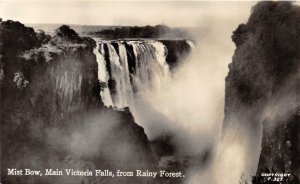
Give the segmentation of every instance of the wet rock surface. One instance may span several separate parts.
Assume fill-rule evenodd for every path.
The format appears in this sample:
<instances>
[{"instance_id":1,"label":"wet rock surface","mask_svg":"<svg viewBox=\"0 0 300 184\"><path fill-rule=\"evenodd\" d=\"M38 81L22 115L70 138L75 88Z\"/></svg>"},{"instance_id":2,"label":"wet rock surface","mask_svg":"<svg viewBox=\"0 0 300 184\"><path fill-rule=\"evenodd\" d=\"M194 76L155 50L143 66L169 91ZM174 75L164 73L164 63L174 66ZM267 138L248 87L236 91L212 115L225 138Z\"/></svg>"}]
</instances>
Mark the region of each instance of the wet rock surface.
<instances>
[{"instance_id":1,"label":"wet rock surface","mask_svg":"<svg viewBox=\"0 0 300 184\"><path fill-rule=\"evenodd\" d=\"M226 80L225 116L223 129L229 129L232 125L232 117L238 115L249 129L254 136L260 125L263 125L262 135L261 152L258 165L257 176L253 182L256 183L269 183L260 178L262 172L277 173L290 173L294 176L289 179L291 183L299 183L300 163L300 146L299 142L300 138L299 121L299 86L300 48L300 25L298 20L300 17L300 7L289 2L260 2L254 7L251 15L247 23L239 25L233 34L232 38L237 47L233 56L232 62L229 66L230 70Z\"/></svg>"}]
</instances>

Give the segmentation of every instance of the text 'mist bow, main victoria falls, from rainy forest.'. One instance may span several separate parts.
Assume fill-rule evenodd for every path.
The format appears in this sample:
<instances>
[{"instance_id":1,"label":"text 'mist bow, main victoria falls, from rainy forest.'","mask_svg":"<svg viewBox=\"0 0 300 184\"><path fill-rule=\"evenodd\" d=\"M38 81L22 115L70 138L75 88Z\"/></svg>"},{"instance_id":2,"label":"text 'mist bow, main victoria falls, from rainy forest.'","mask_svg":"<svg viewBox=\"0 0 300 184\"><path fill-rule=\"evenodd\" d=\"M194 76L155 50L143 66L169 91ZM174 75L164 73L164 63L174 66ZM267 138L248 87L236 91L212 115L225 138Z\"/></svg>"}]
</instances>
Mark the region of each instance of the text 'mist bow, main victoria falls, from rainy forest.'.
<instances>
[{"instance_id":1,"label":"text 'mist bow, main victoria falls, from rainy forest.'","mask_svg":"<svg viewBox=\"0 0 300 184\"><path fill-rule=\"evenodd\" d=\"M300 86L300 9L299 2L279 1L240 2L236 1L55 1L13 1L3 0L0 5L0 184L195 184L299 184L300 172L299 90Z\"/></svg>"}]
</instances>

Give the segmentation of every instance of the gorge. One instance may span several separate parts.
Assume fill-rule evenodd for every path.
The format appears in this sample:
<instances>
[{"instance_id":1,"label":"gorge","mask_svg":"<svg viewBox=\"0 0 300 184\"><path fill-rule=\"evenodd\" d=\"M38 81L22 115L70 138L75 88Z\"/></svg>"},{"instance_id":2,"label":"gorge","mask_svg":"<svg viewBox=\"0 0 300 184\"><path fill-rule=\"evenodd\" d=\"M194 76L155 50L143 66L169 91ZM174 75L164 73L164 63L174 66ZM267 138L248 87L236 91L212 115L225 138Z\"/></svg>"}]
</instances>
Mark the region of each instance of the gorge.
<instances>
[{"instance_id":1,"label":"gorge","mask_svg":"<svg viewBox=\"0 0 300 184\"><path fill-rule=\"evenodd\" d=\"M7 175L5 171L9 168L30 168L41 169L56 168L61 170L68 168L78 170L109 169L158 169L159 158L154 156L152 148L143 128L136 123L130 111L127 107L131 102L128 93L133 95L137 90L148 87L155 80L159 80L162 75L168 76L170 71L166 58L171 57L180 59L178 53L170 53L167 57L167 50L163 43L153 40L120 42L116 40L113 44L109 41L99 42L87 37L81 37L75 31L64 25L57 29L54 36L47 35L42 32L38 33L18 22L9 20L1 22L1 105L8 108L1 108L1 183L89 183L93 182L102 183L124 183L131 181L145 183L150 181L144 178L95 178L55 176L39 177L22 176L16 177ZM188 54L190 47L184 40L183 44L187 49L182 52ZM159 178L155 180L168 180L180 182L181 178L169 179ZM107 95L100 94L106 91L113 91ZM111 101L107 101L106 97L112 96ZM134 84L133 80L139 82ZM167 169L169 165L162 168Z\"/></svg>"},{"instance_id":2,"label":"gorge","mask_svg":"<svg viewBox=\"0 0 300 184\"><path fill-rule=\"evenodd\" d=\"M219 71L212 60L202 61L203 65L197 64L197 55L204 46L208 56L216 54L215 43L204 42L205 37L195 41L179 30L174 30L173 35L181 35L180 39L162 37L155 29L171 30L163 26L136 28L127 27L95 32L89 35L82 35L65 25L59 26L51 36L42 31L37 31L17 21L8 20L0 22L0 98L1 150L0 155L1 183L36 183L89 184L93 183L114 184L122 183L157 184L188 184L277 183L265 179L273 173L286 174L283 183L299 184L300 147L299 120L299 87L300 11L299 6L289 2L259 2L254 6L247 22L239 25L231 37L235 47L227 77L217 82L213 81ZM41 177L9 176L6 171L13 168L29 168L42 170L52 168L59 170L68 169L76 171L112 170L133 171L165 171L169 173L183 173L184 177L156 177L152 179L141 177L97 177L45 176ZM225 104L219 101L219 83L225 84ZM220 120L219 109L224 110L224 121ZM144 38L130 37L127 35L139 35Z\"/></svg>"}]
</instances>

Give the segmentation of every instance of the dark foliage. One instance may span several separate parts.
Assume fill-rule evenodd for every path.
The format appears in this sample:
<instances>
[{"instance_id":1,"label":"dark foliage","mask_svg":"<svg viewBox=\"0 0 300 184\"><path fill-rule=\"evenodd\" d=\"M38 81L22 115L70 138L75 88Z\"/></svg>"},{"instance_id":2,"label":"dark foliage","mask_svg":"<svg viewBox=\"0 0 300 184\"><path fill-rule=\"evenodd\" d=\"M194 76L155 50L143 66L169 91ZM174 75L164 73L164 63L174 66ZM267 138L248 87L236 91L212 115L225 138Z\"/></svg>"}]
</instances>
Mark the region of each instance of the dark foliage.
<instances>
[{"instance_id":1,"label":"dark foliage","mask_svg":"<svg viewBox=\"0 0 300 184\"><path fill-rule=\"evenodd\" d=\"M175 38L185 38L189 37L187 33L179 29L173 29L167 26L163 25L150 26L148 25L149 26L137 27L139 26L129 27L119 27L112 29L108 29L94 33L96 36L109 39L134 38L162 38L166 37Z\"/></svg>"},{"instance_id":2,"label":"dark foliage","mask_svg":"<svg viewBox=\"0 0 300 184\"><path fill-rule=\"evenodd\" d=\"M1 21L0 28L0 41L1 39L3 45L2 52L9 54L17 53L30 49L34 47L37 47L41 45L41 41L38 38L33 28L29 27L27 27L23 24L17 21L8 20L6 21Z\"/></svg>"},{"instance_id":3,"label":"dark foliage","mask_svg":"<svg viewBox=\"0 0 300 184\"><path fill-rule=\"evenodd\" d=\"M76 32L67 25L62 25L62 26L56 29L55 31L56 35L60 36L61 37L66 38L70 40L80 40L80 38L77 32Z\"/></svg>"}]
</instances>

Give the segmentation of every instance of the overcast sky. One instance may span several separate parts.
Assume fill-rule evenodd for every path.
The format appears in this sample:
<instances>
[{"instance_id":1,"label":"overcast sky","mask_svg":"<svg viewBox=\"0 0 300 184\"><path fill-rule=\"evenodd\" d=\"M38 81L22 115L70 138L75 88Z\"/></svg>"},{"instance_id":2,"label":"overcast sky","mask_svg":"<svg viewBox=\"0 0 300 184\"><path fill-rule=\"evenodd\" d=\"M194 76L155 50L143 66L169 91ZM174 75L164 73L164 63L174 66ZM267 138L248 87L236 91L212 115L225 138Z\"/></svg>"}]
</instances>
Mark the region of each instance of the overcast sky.
<instances>
[{"instance_id":1,"label":"overcast sky","mask_svg":"<svg viewBox=\"0 0 300 184\"><path fill-rule=\"evenodd\" d=\"M0 6L0 16L5 20L9 19L16 20L26 23L46 23L100 25L148 25L165 24L171 26L200 26L213 19L227 19L238 18L244 21L248 18L252 7L256 2L234 2L182 1L117 1L69 1L1 1Z\"/></svg>"}]
</instances>

